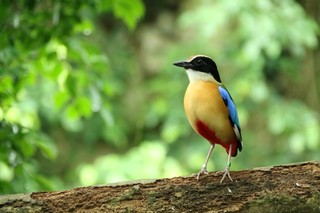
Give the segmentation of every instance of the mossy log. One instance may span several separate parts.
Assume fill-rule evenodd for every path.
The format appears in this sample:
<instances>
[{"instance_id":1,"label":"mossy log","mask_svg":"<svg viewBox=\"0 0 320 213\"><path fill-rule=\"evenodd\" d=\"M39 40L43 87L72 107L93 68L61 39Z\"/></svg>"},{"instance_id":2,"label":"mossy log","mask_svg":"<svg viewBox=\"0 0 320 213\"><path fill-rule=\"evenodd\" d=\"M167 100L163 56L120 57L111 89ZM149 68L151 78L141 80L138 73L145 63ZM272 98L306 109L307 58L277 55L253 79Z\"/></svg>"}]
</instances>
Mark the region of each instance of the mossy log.
<instances>
[{"instance_id":1,"label":"mossy log","mask_svg":"<svg viewBox=\"0 0 320 213\"><path fill-rule=\"evenodd\" d=\"M203 176L198 182L194 176L188 177L178 177L165 179L136 181L102 186L96 186L76 188L64 191L48 192L37 192L28 194L10 195L6 195L0 196L0 212L167 212L265 212L320 212L320 161L315 161L295 164L258 168L247 170L230 172L235 181L226 180L220 184L221 172L213 172Z\"/></svg>"}]
</instances>

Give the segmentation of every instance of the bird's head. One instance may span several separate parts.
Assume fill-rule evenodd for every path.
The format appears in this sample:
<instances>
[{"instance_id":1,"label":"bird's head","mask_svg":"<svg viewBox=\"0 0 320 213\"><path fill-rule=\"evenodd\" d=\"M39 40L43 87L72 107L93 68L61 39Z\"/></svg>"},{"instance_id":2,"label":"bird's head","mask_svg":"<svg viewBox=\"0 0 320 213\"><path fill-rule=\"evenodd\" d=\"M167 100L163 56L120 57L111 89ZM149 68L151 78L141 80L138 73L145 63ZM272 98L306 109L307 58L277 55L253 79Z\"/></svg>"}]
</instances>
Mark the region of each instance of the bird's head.
<instances>
[{"instance_id":1,"label":"bird's head","mask_svg":"<svg viewBox=\"0 0 320 213\"><path fill-rule=\"evenodd\" d=\"M207 56L201 55L197 55L192 57L188 60L174 63L175 66L181 67L185 68L188 75L190 81L201 80L208 81L212 81L218 84L222 84L220 77L216 64L212 59Z\"/></svg>"}]
</instances>

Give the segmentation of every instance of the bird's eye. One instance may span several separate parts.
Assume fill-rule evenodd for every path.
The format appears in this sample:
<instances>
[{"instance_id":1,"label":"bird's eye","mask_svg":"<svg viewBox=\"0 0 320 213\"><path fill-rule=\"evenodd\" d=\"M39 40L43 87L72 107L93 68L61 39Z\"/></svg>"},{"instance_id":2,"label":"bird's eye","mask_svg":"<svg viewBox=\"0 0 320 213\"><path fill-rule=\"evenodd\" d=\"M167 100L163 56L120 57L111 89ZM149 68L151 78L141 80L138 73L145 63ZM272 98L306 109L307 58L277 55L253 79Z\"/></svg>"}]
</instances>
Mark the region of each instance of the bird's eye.
<instances>
[{"instance_id":1,"label":"bird's eye","mask_svg":"<svg viewBox=\"0 0 320 213\"><path fill-rule=\"evenodd\" d=\"M197 59L196 62L197 65L202 65L203 63L204 62L200 59Z\"/></svg>"}]
</instances>

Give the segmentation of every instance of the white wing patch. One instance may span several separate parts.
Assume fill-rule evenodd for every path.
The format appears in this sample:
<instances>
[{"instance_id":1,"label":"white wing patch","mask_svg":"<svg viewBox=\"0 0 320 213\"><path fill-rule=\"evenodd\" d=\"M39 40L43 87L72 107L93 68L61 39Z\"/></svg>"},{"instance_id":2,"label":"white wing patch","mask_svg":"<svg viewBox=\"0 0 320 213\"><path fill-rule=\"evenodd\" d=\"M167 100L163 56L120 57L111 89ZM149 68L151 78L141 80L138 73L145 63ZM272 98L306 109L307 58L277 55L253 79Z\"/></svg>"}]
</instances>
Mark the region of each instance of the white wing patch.
<instances>
[{"instance_id":1,"label":"white wing patch","mask_svg":"<svg viewBox=\"0 0 320 213\"><path fill-rule=\"evenodd\" d=\"M233 129L238 140L239 141L241 142L241 147L243 145L242 142L241 134L240 133L239 128L235 125L237 124L233 124Z\"/></svg>"}]
</instances>

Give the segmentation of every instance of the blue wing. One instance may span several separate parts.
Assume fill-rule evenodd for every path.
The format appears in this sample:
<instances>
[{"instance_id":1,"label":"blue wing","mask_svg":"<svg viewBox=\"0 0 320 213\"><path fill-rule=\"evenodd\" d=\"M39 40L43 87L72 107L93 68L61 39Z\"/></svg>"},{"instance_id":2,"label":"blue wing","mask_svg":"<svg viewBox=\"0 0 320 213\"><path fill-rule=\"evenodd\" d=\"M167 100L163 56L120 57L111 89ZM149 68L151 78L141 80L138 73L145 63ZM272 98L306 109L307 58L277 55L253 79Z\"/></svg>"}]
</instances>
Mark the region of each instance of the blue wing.
<instances>
[{"instance_id":1,"label":"blue wing","mask_svg":"<svg viewBox=\"0 0 320 213\"><path fill-rule=\"evenodd\" d=\"M242 138L240 124L238 117L237 110L232 98L226 88L222 87L224 86L219 86L219 91L222 98L224 102L228 109L229 113L229 119L230 121L237 138L238 142L237 147L241 152L242 148Z\"/></svg>"}]
</instances>

